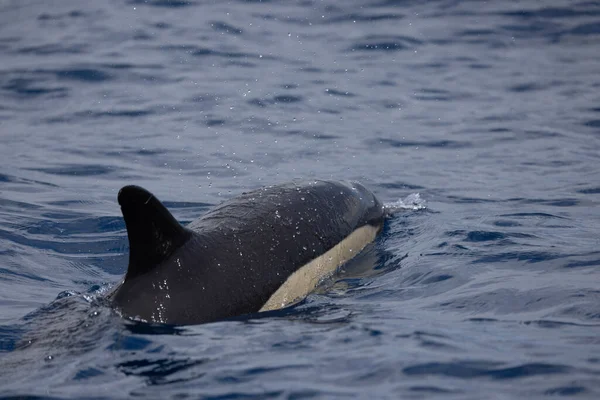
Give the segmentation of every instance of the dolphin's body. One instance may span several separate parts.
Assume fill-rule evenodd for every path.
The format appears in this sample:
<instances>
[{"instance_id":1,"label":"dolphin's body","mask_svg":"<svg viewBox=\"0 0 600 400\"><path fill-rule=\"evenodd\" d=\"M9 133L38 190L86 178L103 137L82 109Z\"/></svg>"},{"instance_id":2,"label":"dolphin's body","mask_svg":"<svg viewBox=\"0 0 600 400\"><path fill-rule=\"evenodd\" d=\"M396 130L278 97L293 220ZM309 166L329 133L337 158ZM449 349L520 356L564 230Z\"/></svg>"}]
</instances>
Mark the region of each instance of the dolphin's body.
<instances>
[{"instance_id":1,"label":"dolphin's body","mask_svg":"<svg viewBox=\"0 0 600 400\"><path fill-rule=\"evenodd\" d=\"M384 222L384 208L375 195L358 183L312 181L267 187L243 194L220 205L185 227L179 224L159 200L146 190L136 186L125 186L118 195L128 234L130 247L129 266L124 280L110 296L113 305L125 316L145 321L173 324L197 324L249 313L277 309L300 300L316 287L320 280L357 254L376 237Z\"/></svg>"}]
</instances>

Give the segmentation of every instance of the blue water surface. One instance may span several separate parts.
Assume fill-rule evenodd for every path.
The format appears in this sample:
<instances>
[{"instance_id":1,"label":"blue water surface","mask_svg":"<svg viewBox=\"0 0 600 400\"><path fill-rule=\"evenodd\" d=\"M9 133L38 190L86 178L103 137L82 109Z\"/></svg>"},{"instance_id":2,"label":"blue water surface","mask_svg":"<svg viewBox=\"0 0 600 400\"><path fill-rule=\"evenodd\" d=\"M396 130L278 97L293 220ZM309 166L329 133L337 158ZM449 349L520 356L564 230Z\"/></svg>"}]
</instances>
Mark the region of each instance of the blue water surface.
<instances>
[{"instance_id":1,"label":"blue water surface","mask_svg":"<svg viewBox=\"0 0 600 400\"><path fill-rule=\"evenodd\" d=\"M134 397L163 399L338 398L425 399L600 398L600 4L595 1L452 1L336 0L256 1L142 0L77 1L5 0L0 7L0 397L120 399ZM103 302L103 294L122 278L127 266L128 243L116 196L121 185L136 183L154 192L182 222L188 222L222 201L249 189L299 178L360 179L388 204L418 192L428 208L395 213L374 245L298 305L279 311L190 327L151 326L122 319Z\"/></svg>"}]
</instances>

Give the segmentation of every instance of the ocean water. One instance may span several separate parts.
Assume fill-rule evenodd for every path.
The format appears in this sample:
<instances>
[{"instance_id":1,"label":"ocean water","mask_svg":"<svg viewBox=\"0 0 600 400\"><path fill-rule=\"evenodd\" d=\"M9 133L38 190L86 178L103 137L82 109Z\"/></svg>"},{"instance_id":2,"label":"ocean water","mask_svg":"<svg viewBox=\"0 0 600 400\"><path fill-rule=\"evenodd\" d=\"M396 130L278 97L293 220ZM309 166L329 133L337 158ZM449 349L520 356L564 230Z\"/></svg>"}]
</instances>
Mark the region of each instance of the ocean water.
<instances>
[{"instance_id":1,"label":"ocean water","mask_svg":"<svg viewBox=\"0 0 600 400\"><path fill-rule=\"evenodd\" d=\"M600 4L596 1L402 1L398 0L292 1L110 0L101 2L24 0L3 0L0 9L0 398L189 399L341 398L422 399L600 398ZM122 278L127 266L128 242L115 194L125 184L138 184L154 192L182 222L189 222L216 204L244 191L297 178L359 179L387 204L416 201L419 206L395 212L374 244L302 302L287 309L198 326L179 327L139 324L119 318L103 301L103 294Z\"/></svg>"}]
</instances>

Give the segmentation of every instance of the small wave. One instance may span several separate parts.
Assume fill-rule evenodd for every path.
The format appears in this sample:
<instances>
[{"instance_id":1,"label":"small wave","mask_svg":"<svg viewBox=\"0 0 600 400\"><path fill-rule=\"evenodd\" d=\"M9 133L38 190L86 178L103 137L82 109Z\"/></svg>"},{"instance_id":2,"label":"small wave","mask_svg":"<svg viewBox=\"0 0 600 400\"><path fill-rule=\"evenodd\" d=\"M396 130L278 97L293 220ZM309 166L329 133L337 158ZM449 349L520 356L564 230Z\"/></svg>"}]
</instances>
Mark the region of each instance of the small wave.
<instances>
[{"instance_id":1,"label":"small wave","mask_svg":"<svg viewBox=\"0 0 600 400\"><path fill-rule=\"evenodd\" d=\"M540 363L528 363L515 366L502 368L496 362L476 362L464 361L466 362L435 363L420 364L404 368L403 372L407 375L440 375L459 378L470 378L482 376L487 376L491 378L500 380L507 379L524 378L532 376L541 375L560 374L569 371L570 367L564 365Z\"/></svg>"},{"instance_id":2,"label":"small wave","mask_svg":"<svg viewBox=\"0 0 600 400\"><path fill-rule=\"evenodd\" d=\"M112 77L107 73L99 69L93 68L67 68L67 69L52 71L56 76L57 78L67 80L90 82L95 83L100 82L104 82L112 79Z\"/></svg>"},{"instance_id":3,"label":"small wave","mask_svg":"<svg viewBox=\"0 0 600 400\"><path fill-rule=\"evenodd\" d=\"M156 7L173 8L178 8L190 6L196 4L191 1L169 0L150 0L152 1L144 0L132 0L128 2L130 4L144 6Z\"/></svg>"},{"instance_id":4,"label":"small wave","mask_svg":"<svg viewBox=\"0 0 600 400\"><path fill-rule=\"evenodd\" d=\"M264 108L270 105L288 104L301 102L304 100L302 96L288 95L277 95L272 98L255 98L248 101L248 104L262 108Z\"/></svg>"},{"instance_id":5,"label":"small wave","mask_svg":"<svg viewBox=\"0 0 600 400\"><path fill-rule=\"evenodd\" d=\"M367 52L372 51L378 51L389 52L407 50L415 48L417 46L422 44L422 42L414 37L402 36L371 35L364 38L352 45L349 49L350 52L359 51Z\"/></svg>"},{"instance_id":6,"label":"small wave","mask_svg":"<svg viewBox=\"0 0 600 400\"><path fill-rule=\"evenodd\" d=\"M21 78L17 78L11 80L1 88L4 90L20 96L34 96L51 95L55 97L62 97L66 96L68 89L64 87L53 87L40 84L31 79Z\"/></svg>"},{"instance_id":7,"label":"small wave","mask_svg":"<svg viewBox=\"0 0 600 400\"><path fill-rule=\"evenodd\" d=\"M216 31L225 33L233 35L239 35L243 34L243 30L240 28L235 27L224 22L219 21L215 21L210 23L212 29Z\"/></svg>"},{"instance_id":8,"label":"small wave","mask_svg":"<svg viewBox=\"0 0 600 400\"><path fill-rule=\"evenodd\" d=\"M385 13L381 14L377 13L375 14L360 12L362 13L353 13L345 14L331 18L325 21L325 23L345 23L349 22L351 23L364 22L371 23L377 21L396 21L405 18L405 16L401 14L393 13Z\"/></svg>"},{"instance_id":9,"label":"small wave","mask_svg":"<svg viewBox=\"0 0 600 400\"><path fill-rule=\"evenodd\" d=\"M80 54L85 52L86 48L85 44L62 44L50 43L48 44L44 44L22 47L15 50L17 54L31 55L42 56L57 55Z\"/></svg>"},{"instance_id":10,"label":"small wave","mask_svg":"<svg viewBox=\"0 0 600 400\"><path fill-rule=\"evenodd\" d=\"M346 91L342 91L328 88L329 89L325 89L325 93L330 96L341 97L355 97L356 95L350 92Z\"/></svg>"},{"instance_id":11,"label":"small wave","mask_svg":"<svg viewBox=\"0 0 600 400\"><path fill-rule=\"evenodd\" d=\"M375 146L386 149L393 148L425 147L426 148L436 148L457 149L470 147L469 143L450 140L425 140L421 141L409 140L401 140L379 137L381 138L369 139L365 141L366 145L371 147Z\"/></svg>"}]
</instances>

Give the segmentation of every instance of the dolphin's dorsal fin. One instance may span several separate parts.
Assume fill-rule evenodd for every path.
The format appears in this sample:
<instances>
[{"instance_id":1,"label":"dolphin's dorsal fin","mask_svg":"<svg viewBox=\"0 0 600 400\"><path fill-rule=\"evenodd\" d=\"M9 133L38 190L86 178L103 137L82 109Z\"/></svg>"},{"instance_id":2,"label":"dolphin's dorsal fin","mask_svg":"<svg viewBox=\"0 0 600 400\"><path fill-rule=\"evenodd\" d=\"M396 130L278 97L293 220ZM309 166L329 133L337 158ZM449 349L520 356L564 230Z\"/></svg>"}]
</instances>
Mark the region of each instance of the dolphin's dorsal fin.
<instances>
[{"instance_id":1,"label":"dolphin's dorsal fin","mask_svg":"<svg viewBox=\"0 0 600 400\"><path fill-rule=\"evenodd\" d=\"M190 238L191 232L183 227L154 195L141 187L131 185L123 187L119 192L118 199L124 218L128 235L130 250L129 264L125 280L131 279L137 276L148 272L158 265Z\"/></svg>"}]
</instances>

